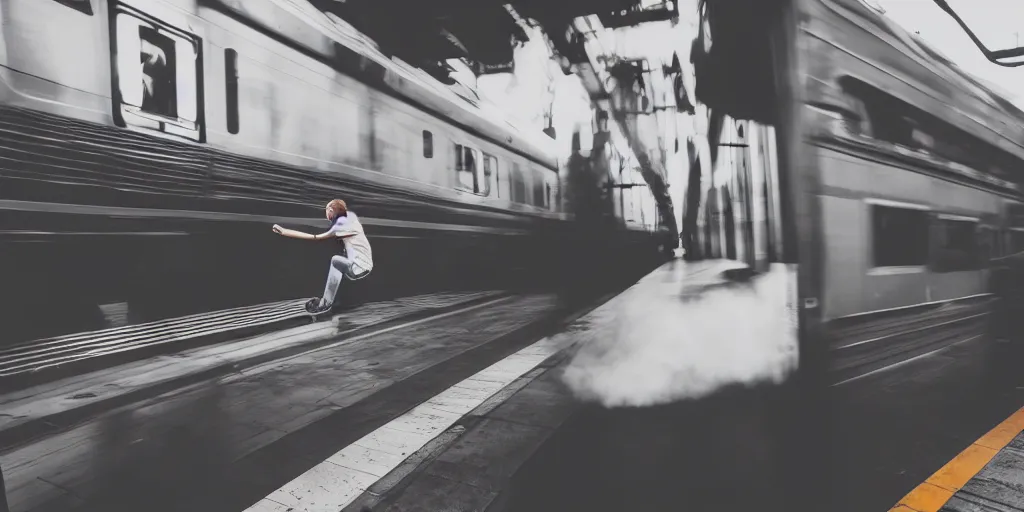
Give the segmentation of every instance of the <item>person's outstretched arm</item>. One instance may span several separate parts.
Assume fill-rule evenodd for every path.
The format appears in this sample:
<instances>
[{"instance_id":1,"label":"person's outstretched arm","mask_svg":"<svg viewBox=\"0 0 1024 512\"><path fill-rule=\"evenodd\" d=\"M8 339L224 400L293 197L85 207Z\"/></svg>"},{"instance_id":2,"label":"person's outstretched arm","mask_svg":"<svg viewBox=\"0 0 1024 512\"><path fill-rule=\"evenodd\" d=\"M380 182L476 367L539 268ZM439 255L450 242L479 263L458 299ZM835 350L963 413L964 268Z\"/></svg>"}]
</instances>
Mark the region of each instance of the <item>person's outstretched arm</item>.
<instances>
[{"instance_id":1,"label":"person's outstretched arm","mask_svg":"<svg viewBox=\"0 0 1024 512\"><path fill-rule=\"evenodd\" d=\"M284 228L279 225L275 224L272 229L276 233L286 237L304 240L327 240L335 238L337 236L334 231L330 231L319 234L311 234L295 230Z\"/></svg>"}]
</instances>

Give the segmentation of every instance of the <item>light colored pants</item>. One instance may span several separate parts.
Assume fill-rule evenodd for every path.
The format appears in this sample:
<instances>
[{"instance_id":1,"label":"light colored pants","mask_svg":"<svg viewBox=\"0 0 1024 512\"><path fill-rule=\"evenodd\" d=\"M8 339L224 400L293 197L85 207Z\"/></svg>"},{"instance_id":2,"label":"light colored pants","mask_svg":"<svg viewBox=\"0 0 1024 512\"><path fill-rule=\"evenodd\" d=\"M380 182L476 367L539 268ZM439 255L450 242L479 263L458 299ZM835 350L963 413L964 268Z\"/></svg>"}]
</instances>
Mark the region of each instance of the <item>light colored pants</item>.
<instances>
[{"instance_id":1,"label":"light colored pants","mask_svg":"<svg viewBox=\"0 0 1024 512\"><path fill-rule=\"evenodd\" d=\"M322 304L333 304L338 290L343 279L347 277L351 280L357 280L362 278L369 274L369 271L364 269L346 256L336 255L332 258L326 285L322 299Z\"/></svg>"}]
</instances>

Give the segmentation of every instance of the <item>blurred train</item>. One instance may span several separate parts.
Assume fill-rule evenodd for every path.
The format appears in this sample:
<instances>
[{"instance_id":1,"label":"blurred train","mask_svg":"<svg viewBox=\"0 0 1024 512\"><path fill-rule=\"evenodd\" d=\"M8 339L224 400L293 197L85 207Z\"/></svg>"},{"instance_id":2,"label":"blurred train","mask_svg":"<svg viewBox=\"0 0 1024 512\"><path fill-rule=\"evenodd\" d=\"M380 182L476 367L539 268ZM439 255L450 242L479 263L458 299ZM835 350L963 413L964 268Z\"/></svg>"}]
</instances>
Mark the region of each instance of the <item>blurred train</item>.
<instances>
[{"instance_id":1,"label":"blurred train","mask_svg":"<svg viewBox=\"0 0 1024 512\"><path fill-rule=\"evenodd\" d=\"M923 41L858 0L817 0L805 3L809 16L801 28L805 76L804 99L806 168L814 171L820 222L816 232L821 283L820 314L831 349L831 366L838 381L955 344L984 336L991 310L990 262L995 258L1024 250L1024 222L1020 184L1024 161L1024 112L963 71Z\"/></svg>"},{"instance_id":2,"label":"blurred train","mask_svg":"<svg viewBox=\"0 0 1024 512\"><path fill-rule=\"evenodd\" d=\"M732 258L757 264L766 260L799 263L802 353L824 355L828 377L835 384L954 344L985 337L993 304L990 282L991 260L1024 251L1024 214L1021 179L1024 168L1024 113L988 86L973 78L927 44L860 0L794 0L790 1L712 0L700 3L700 33L693 47L698 100L712 109L708 134L711 156L693 159L684 234L701 256Z\"/></svg>"},{"instance_id":3,"label":"blurred train","mask_svg":"<svg viewBox=\"0 0 1024 512\"><path fill-rule=\"evenodd\" d=\"M650 211L651 194L637 190L616 219L580 224L574 205L601 191L572 189L575 181L547 135L517 129L471 93L450 88L420 70L382 55L371 42L302 0L5 0L0 8L0 283L0 321L8 338L52 333L27 330L32 326L64 330L95 327L104 312L118 304L132 322L209 309L319 294L330 246L277 239L268 228L274 222L314 231L323 229L322 204L340 196L364 219L378 259L373 277L356 284L363 299L430 289L507 286L557 282L567 275L657 261L665 239Z\"/></svg>"}]
</instances>

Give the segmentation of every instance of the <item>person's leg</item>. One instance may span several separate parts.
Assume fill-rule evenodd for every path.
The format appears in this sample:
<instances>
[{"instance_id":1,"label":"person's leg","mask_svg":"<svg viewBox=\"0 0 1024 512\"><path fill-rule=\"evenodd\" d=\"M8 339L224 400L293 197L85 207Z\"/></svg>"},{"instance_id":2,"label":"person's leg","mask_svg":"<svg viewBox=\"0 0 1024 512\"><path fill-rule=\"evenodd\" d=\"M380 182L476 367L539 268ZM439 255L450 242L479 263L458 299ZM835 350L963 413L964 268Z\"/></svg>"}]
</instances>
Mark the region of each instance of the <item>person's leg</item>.
<instances>
[{"instance_id":1,"label":"person's leg","mask_svg":"<svg viewBox=\"0 0 1024 512\"><path fill-rule=\"evenodd\" d=\"M331 261L328 278L321 301L322 306L333 304L338 290L343 279L346 273L348 273L352 265L352 261L340 255L335 255Z\"/></svg>"}]
</instances>

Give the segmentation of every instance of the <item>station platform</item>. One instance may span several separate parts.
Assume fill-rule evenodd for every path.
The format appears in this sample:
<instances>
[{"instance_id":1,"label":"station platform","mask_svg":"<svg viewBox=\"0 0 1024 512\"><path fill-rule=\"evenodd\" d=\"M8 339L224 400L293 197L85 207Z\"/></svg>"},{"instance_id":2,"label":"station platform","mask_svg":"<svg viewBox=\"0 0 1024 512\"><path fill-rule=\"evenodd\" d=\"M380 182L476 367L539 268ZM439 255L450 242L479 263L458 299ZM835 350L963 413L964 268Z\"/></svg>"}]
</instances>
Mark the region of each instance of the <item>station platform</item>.
<instances>
[{"instance_id":1,"label":"station platform","mask_svg":"<svg viewBox=\"0 0 1024 512\"><path fill-rule=\"evenodd\" d=\"M18 343L0 349L0 383L6 388L59 378L64 375L85 372L92 368L110 366L115 362L132 360L169 352L178 352L199 344L212 344L219 340L235 338L314 321L304 308L305 299L295 299L226 310L221 310L158 321ZM347 327L369 324L423 310L443 309L496 296L500 292L450 292L424 295L362 305L349 312L344 318L354 319Z\"/></svg>"},{"instance_id":2,"label":"station platform","mask_svg":"<svg viewBox=\"0 0 1024 512\"><path fill-rule=\"evenodd\" d=\"M783 396L776 387L796 368L796 328L785 292L789 276L784 266L751 281L730 279L728 273L745 267L730 261L691 263L675 261L661 267L615 298L569 325L565 330L530 347L552 354L462 418L449 424L404 463L377 478L366 478L365 490L327 491L312 484L330 470L342 481L371 470L343 451L328 461L334 465L307 473L268 496L249 511L315 510L320 502L359 492L344 511L455 510L463 511L670 510L776 510L772 505L785 503L792 468L781 452L788 436L778 435L786 420L777 422ZM393 421L396 432L422 414L415 410ZM487 377L475 376L450 389L471 388ZM365 439L359 449L374 447L372 439ZM742 494L729 488L744 485Z\"/></svg>"},{"instance_id":3,"label":"station platform","mask_svg":"<svg viewBox=\"0 0 1024 512\"><path fill-rule=\"evenodd\" d=\"M349 310L329 321L167 354L0 394L0 460L10 511L106 510L242 510L288 479L281 475L300 474L312 454L352 443L352 437L387 421L446 387L451 379L461 379L506 356L557 326L569 308L554 295L481 292L411 297Z\"/></svg>"},{"instance_id":4,"label":"station platform","mask_svg":"<svg viewBox=\"0 0 1024 512\"><path fill-rule=\"evenodd\" d=\"M789 383L797 362L792 267L777 265L764 274L750 275L736 262L673 260L620 293L569 306L553 295L497 293L446 299L463 305L439 313L349 332L339 326L347 322L370 325L373 313L343 315L315 345L302 344L316 324L137 362L0 396L0 457L10 510L18 512L81 511L421 511L714 510L945 511L1018 510L998 495L981 504L979 490L1017 485L1008 469L1020 441L1024 381L990 378L989 358L980 339L958 344L883 372L871 365L828 389L825 403L800 404ZM931 509L914 500L927 485L940 485L947 496ZM249 364L232 365L272 346L303 347ZM974 469L949 479L948 462L966 457ZM204 364L230 371L202 374ZM171 376L190 373L197 377L174 382ZM993 455L982 461L975 444Z\"/></svg>"},{"instance_id":5,"label":"station platform","mask_svg":"<svg viewBox=\"0 0 1024 512\"><path fill-rule=\"evenodd\" d=\"M896 512L1015 512L1024 511L1024 409L1021 409L980 438L902 499L891 511Z\"/></svg>"}]
</instances>

